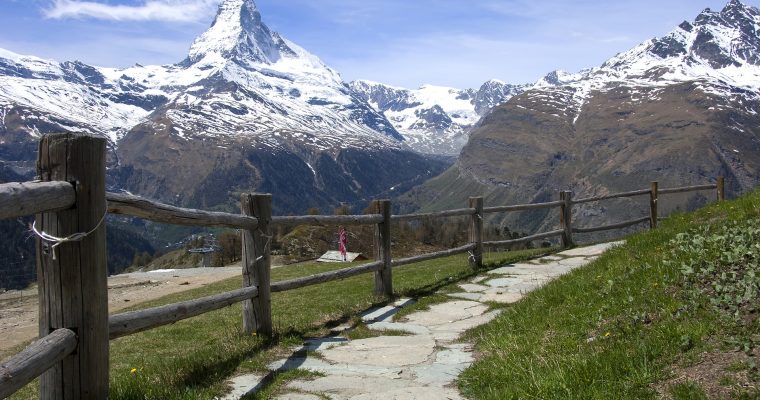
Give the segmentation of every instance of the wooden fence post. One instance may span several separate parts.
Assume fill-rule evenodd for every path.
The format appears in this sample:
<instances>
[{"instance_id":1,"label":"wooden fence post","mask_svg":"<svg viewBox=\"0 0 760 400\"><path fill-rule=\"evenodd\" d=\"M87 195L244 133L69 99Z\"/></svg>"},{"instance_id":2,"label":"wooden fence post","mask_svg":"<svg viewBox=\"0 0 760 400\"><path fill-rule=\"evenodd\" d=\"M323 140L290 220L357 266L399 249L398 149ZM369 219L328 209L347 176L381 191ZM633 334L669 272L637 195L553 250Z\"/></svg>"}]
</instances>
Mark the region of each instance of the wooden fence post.
<instances>
[{"instance_id":1,"label":"wooden fence post","mask_svg":"<svg viewBox=\"0 0 760 400\"><path fill-rule=\"evenodd\" d=\"M383 261L383 265L381 269L375 272L375 294L379 296L386 296L391 297L393 294L392 271L391 234L391 204L390 200L379 200L375 202L377 213L383 215L383 222L377 224L376 231L376 241L377 259Z\"/></svg>"},{"instance_id":2,"label":"wooden fence post","mask_svg":"<svg viewBox=\"0 0 760 400\"><path fill-rule=\"evenodd\" d=\"M483 230L484 202L483 197L471 197L469 200L469 208L473 208L476 210L471 219L470 234L470 242L475 244L475 247L472 252L472 256L470 259L470 263L473 268L481 268L483 264L482 262L483 254Z\"/></svg>"},{"instance_id":3,"label":"wooden fence post","mask_svg":"<svg viewBox=\"0 0 760 400\"><path fill-rule=\"evenodd\" d=\"M651 182L650 201L650 229L656 229L658 224L658 182L656 181Z\"/></svg>"},{"instance_id":4,"label":"wooden fence post","mask_svg":"<svg viewBox=\"0 0 760 400\"><path fill-rule=\"evenodd\" d=\"M723 176L719 176L717 180L717 200L720 201L724 201L725 199L725 179Z\"/></svg>"},{"instance_id":5,"label":"wooden fence post","mask_svg":"<svg viewBox=\"0 0 760 400\"><path fill-rule=\"evenodd\" d=\"M273 237L269 224L271 220L272 210L272 194L242 194L241 199L241 209L244 215L253 216L258 219L258 226L255 231L243 230L242 235L242 251L243 287L257 286L258 290L258 297L243 302L243 327L246 334L256 333L265 336L271 337L273 333L273 328L271 308L271 293L270 282L271 260L270 250Z\"/></svg>"},{"instance_id":6,"label":"wooden fence post","mask_svg":"<svg viewBox=\"0 0 760 400\"><path fill-rule=\"evenodd\" d=\"M574 243L572 233L572 205L573 191L560 191L560 198L564 203L560 209L560 222L563 230L562 239L562 246L566 248L574 246Z\"/></svg>"},{"instance_id":7,"label":"wooden fence post","mask_svg":"<svg viewBox=\"0 0 760 400\"><path fill-rule=\"evenodd\" d=\"M35 222L37 230L59 238L64 238L77 233L87 234L81 240L57 244L37 239L37 262L39 305L39 333L41 338L58 329L68 328L77 334L77 350L43 374L40 380L40 399L104 399L108 398L109 378L109 341L105 214L106 210L105 177L106 139L98 137L70 133L44 136L40 141L37 168L42 181L66 181L75 185L76 203L70 210L37 214Z\"/></svg>"}]
</instances>

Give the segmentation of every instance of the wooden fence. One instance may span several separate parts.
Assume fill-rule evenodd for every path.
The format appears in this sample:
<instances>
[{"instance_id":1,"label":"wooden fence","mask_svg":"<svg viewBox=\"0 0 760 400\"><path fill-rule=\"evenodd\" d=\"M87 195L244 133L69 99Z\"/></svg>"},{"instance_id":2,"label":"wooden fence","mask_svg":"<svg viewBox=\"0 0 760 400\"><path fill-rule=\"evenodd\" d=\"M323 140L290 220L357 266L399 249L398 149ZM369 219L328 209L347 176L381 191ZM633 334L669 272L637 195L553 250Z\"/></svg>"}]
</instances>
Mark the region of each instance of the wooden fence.
<instances>
[{"instance_id":1,"label":"wooden fence","mask_svg":"<svg viewBox=\"0 0 760 400\"><path fill-rule=\"evenodd\" d=\"M272 216L272 196L268 194L242 194L240 214L184 209L125 194L105 193L105 139L75 134L57 134L43 137L40 142L38 164L39 182L0 184L0 219L36 215L35 228L46 238L37 240L37 255L39 298L39 339L18 354L0 363L0 399L8 396L41 375L40 397L44 399L104 399L108 397L109 367L109 340L162 326L238 303L243 302L243 328L246 333L272 334L271 294L374 272L376 295L392 296L392 268L419 262L469 252L472 267L481 267L484 247L502 247L559 236L564 247L573 246L573 234L618 229L649 221L650 227L655 229L658 219L657 207L659 195L700 190L717 190L718 201L724 198L724 179L719 177L716 184L659 190L655 181L649 189L574 200L570 191L560 192L560 200L546 203L485 207L481 197L471 197L467 208L422 214L391 215L391 203L387 200L375 201L376 213L371 215L305 216ZM237 228L243 231L242 245L243 287L235 291L139 311L108 315L105 221L106 213L134 216L162 223L197 226ZM305 225L376 225L377 261L363 265L275 283L270 282L270 246L273 227ZM457 248L401 259L393 259L391 252L391 224L395 222L470 215L470 243ZM486 214L542 209L559 207L561 229L512 240L483 242L483 219ZM596 228L577 228L572 225L572 205L611 199L650 195L650 216Z\"/></svg>"}]
</instances>

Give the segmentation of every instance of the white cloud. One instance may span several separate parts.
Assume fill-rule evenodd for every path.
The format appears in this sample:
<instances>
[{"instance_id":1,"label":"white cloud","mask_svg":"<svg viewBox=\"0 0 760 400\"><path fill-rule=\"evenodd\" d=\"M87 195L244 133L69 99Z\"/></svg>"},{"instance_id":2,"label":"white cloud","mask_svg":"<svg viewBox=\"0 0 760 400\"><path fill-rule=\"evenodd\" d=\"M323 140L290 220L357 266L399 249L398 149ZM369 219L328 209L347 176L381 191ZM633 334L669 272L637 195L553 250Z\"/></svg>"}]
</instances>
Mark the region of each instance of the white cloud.
<instances>
[{"instance_id":1,"label":"white cloud","mask_svg":"<svg viewBox=\"0 0 760 400\"><path fill-rule=\"evenodd\" d=\"M207 20L209 15L213 15L220 0L146 0L140 5L119 5L107 4L91 1L65 0L54 0L51 6L43 11L45 17L53 19L78 18L87 18L120 21L156 21L179 22L195 22Z\"/></svg>"}]
</instances>

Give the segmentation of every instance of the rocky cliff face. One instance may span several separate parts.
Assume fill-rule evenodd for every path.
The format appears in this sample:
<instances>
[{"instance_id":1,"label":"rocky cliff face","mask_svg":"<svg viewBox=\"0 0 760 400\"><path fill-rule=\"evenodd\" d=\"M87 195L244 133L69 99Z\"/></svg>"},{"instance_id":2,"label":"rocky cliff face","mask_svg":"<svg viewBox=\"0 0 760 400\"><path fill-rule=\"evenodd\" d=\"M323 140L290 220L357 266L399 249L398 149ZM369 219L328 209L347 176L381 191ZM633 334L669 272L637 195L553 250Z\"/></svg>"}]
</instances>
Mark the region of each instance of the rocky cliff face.
<instances>
[{"instance_id":1,"label":"rocky cliff face","mask_svg":"<svg viewBox=\"0 0 760 400\"><path fill-rule=\"evenodd\" d=\"M733 0L721 11L704 10L693 22L685 22L665 37L651 40L614 57L599 67L572 74L556 71L536 83L535 87L497 107L481 121L452 169L418 189L406 200L432 208L464 204L467 196L477 192L486 194L488 204L556 200L559 190L571 189L580 197L648 187L650 181L659 180L664 187L712 182L717 175L726 175L730 193L738 193L755 187L760 181L760 75L757 47L760 43L760 12ZM578 222L582 225L646 216L646 199L587 204L578 209ZM668 197L661 200L661 208L668 210L696 206L714 198L714 193L701 193L696 195ZM511 222L525 224L535 229L557 225L556 214L535 213L527 216L513 216Z\"/></svg>"}]
</instances>

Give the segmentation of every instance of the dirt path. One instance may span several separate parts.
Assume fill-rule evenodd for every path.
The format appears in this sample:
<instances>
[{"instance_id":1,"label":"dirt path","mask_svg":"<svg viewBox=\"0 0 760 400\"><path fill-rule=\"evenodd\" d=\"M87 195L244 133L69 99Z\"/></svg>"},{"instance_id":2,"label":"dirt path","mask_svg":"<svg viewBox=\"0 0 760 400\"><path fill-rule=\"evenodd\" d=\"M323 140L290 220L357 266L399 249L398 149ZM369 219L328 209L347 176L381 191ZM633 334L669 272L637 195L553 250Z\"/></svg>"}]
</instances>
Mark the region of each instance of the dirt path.
<instances>
[{"instance_id":1,"label":"dirt path","mask_svg":"<svg viewBox=\"0 0 760 400\"><path fill-rule=\"evenodd\" d=\"M214 282L241 275L240 264L221 268L201 268L151 271L125 274L108 277L109 299L109 312L114 313L131 306L159 298L170 294L198 288ZM0 356L0 360L11 355L16 347L38 336L38 300L35 287L22 292L6 293L0 296Z\"/></svg>"}]
</instances>

